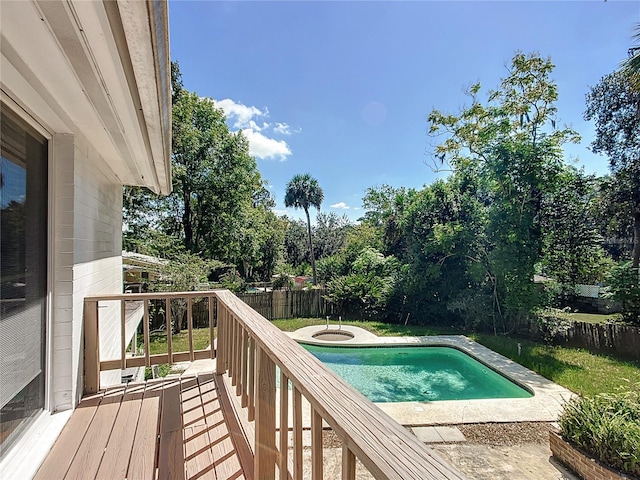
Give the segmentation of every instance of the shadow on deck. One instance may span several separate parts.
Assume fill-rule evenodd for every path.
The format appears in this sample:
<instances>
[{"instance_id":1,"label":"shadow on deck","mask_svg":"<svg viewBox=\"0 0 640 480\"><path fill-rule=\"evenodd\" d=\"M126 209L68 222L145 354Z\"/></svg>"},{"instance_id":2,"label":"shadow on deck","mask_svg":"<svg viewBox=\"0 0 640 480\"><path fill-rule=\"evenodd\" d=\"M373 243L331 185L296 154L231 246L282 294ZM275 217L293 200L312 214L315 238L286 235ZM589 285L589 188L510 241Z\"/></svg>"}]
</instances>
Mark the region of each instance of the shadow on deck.
<instances>
[{"instance_id":1,"label":"shadow on deck","mask_svg":"<svg viewBox=\"0 0 640 480\"><path fill-rule=\"evenodd\" d=\"M83 398L36 475L36 479L197 479L214 479L223 480L253 478L253 456L243 432L237 421L220 376L209 373L133 384L111 389Z\"/></svg>"}]
</instances>

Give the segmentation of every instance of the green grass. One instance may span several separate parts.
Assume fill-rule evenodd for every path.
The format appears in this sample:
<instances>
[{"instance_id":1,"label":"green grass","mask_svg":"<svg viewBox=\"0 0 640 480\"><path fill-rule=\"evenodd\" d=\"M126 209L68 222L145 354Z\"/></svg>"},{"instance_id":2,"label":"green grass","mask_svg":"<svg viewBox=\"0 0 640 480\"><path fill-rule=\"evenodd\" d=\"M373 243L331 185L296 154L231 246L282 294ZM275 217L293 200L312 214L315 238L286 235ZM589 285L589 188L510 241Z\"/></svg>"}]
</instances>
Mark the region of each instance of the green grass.
<instances>
[{"instance_id":1,"label":"green grass","mask_svg":"<svg viewBox=\"0 0 640 480\"><path fill-rule=\"evenodd\" d=\"M601 324L610 321L620 320L621 316L620 314L597 314L587 313L573 312L565 313L569 318L572 321Z\"/></svg>"},{"instance_id":2,"label":"green grass","mask_svg":"<svg viewBox=\"0 0 640 480\"><path fill-rule=\"evenodd\" d=\"M603 393L613 393L623 390L629 390L640 385L640 362L624 361L610 356L591 353L586 350L547 345L522 339L484 334L470 334L450 328L386 324L381 322L359 321L346 321L342 324L358 326L380 336L409 336L451 334L465 334L474 340L555 382L581 395L593 395ZM292 331L309 325L326 324L324 319L293 319L291 320L279 320L272 322L284 331ZM521 356L518 356L518 342L522 348Z\"/></svg>"},{"instance_id":3,"label":"green grass","mask_svg":"<svg viewBox=\"0 0 640 480\"><path fill-rule=\"evenodd\" d=\"M470 338L538 373L543 376L581 395L589 396L602 393L615 393L621 390L629 390L640 384L640 362L625 361L611 356L593 353L580 349L549 345L531 341L501 336L494 336L486 334L470 334ZM519 357L517 346L520 342L523 351Z\"/></svg>"},{"instance_id":4,"label":"green grass","mask_svg":"<svg viewBox=\"0 0 640 480\"><path fill-rule=\"evenodd\" d=\"M378 336L414 336L437 335L460 334L460 331L452 328L432 326L423 326L391 324L375 321L356 321L351 320L342 322L343 325L350 325L359 327L369 331ZM271 322L283 331L294 331L300 328L313 325L325 325L327 320L318 318L293 318L295 319L277 320ZM334 326L338 324L338 321L331 319L329 325Z\"/></svg>"},{"instance_id":5,"label":"green grass","mask_svg":"<svg viewBox=\"0 0 640 480\"><path fill-rule=\"evenodd\" d=\"M160 333L154 333L150 334L150 355L167 353L167 337L165 331ZM193 340L194 350L198 350L205 349L210 343L209 328L202 328L198 329L193 329ZM189 352L188 330L184 330L179 333L172 335L172 350L174 353L181 352ZM142 349L144 346L143 335L138 335L138 344Z\"/></svg>"}]
</instances>

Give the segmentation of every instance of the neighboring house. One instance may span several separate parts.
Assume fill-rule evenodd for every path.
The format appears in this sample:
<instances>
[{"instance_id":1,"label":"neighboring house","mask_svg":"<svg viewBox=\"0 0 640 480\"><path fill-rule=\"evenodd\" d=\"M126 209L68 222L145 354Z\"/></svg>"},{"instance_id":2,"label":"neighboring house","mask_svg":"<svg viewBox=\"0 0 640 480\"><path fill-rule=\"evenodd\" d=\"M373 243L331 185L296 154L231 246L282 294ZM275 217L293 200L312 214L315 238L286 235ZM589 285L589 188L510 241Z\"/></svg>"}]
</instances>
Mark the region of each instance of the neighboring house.
<instances>
[{"instance_id":1,"label":"neighboring house","mask_svg":"<svg viewBox=\"0 0 640 480\"><path fill-rule=\"evenodd\" d=\"M123 269L123 279L125 292L136 292L140 293L143 289L143 285L158 280L161 276L160 272L163 267L168 264L167 260L139 253L122 251Z\"/></svg>"},{"instance_id":2,"label":"neighboring house","mask_svg":"<svg viewBox=\"0 0 640 480\"><path fill-rule=\"evenodd\" d=\"M122 185L141 185L163 195L171 191L170 149L171 105L167 2L163 1L110 0L25 0L0 3L1 170L0 189L1 224L0 379L0 471L24 478L33 474L70 414L52 412L72 411L81 398L83 386L83 302L86 295L122 292ZM118 307L101 310L100 352L118 351Z\"/></svg>"}]
</instances>

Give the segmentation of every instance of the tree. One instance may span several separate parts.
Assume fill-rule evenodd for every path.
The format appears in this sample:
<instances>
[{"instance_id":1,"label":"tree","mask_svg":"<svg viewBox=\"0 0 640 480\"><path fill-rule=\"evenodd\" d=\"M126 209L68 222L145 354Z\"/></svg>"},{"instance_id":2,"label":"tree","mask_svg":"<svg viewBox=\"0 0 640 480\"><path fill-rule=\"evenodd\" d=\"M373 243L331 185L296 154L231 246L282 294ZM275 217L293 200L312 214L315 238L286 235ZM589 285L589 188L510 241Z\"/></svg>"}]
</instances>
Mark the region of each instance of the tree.
<instances>
[{"instance_id":1,"label":"tree","mask_svg":"<svg viewBox=\"0 0 640 480\"><path fill-rule=\"evenodd\" d=\"M637 92L640 92L640 22L635 27L635 33L633 37L636 43L636 45L630 48L628 52L629 54L628 58L623 63L622 68L622 72L627 78L631 87Z\"/></svg>"},{"instance_id":2,"label":"tree","mask_svg":"<svg viewBox=\"0 0 640 480\"><path fill-rule=\"evenodd\" d=\"M555 189L544 196L542 225L544 236L544 251L542 262L543 273L559 282L570 293L574 292L576 284L595 284L604 280L608 271L607 264L612 262L606 255L602 246L603 240L599 228L595 204L598 198L598 183L594 177L572 167L565 167L559 176Z\"/></svg>"},{"instance_id":3,"label":"tree","mask_svg":"<svg viewBox=\"0 0 640 480\"><path fill-rule=\"evenodd\" d=\"M294 273L305 267L310 265L310 260L308 248L308 239L306 223L302 220L292 220L285 216L282 218L286 225L284 239L284 262L295 270L286 273Z\"/></svg>"},{"instance_id":4,"label":"tree","mask_svg":"<svg viewBox=\"0 0 640 480\"><path fill-rule=\"evenodd\" d=\"M249 153L249 140L240 132L230 132L224 114L211 100L184 89L178 65L174 62L171 69L172 91L172 158L173 192L165 197L159 197L144 189L132 187L124 188L124 205L125 245L134 245L155 238L151 231L158 231L180 240L186 251L206 259L213 259L236 266L251 276L254 267L267 267L257 274L266 276L276 259L270 259L267 265L262 263L258 252L266 248L268 223L273 221L271 209L274 203L264 185L255 160ZM269 251L273 255L277 255L277 251Z\"/></svg>"},{"instance_id":5,"label":"tree","mask_svg":"<svg viewBox=\"0 0 640 480\"><path fill-rule=\"evenodd\" d=\"M316 179L309 174L296 174L288 183L286 187L285 200L286 207L302 208L306 214L310 257L312 268L314 285L317 281L317 276L313 246L309 208L314 206L319 210L322 202L324 198L324 194Z\"/></svg>"},{"instance_id":6,"label":"tree","mask_svg":"<svg viewBox=\"0 0 640 480\"><path fill-rule=\"evenodd\" d=\"M316 260L334 255L344 246L348 232L354 227L346 215L340 216L333 212L328 214L320 213L316 216L316 223L313 229L314 243L314 249L317 256Z\"/></svg>"},{"instance_id":7,"label":"tree","mask_svg":"<svg viewBox=\"0 0 640 480\"><path fill-rule=\"evenodd\" d=\"M633 219L634 247L632 257L632 268L638 269L640 265L640 90L634 90L630 85L627 76L617 71L603 77L597 85L590 90L586 97L587 108L585 112L585 119L596 121L596 134L591 146L592 152L606 154L609 158L609 166L617 181L618 200L625 203L629 216Z\"/></svg>"},{"instance_id":8,"label":"tree","mask_svg":"<svg viewBox=\"0 0 640 480\"><path fill-rule=\"evenodd\" d=\"M444 135L444 139L435 148L434 155L441 162L450 164L455 174L468 179L478 178L477 200L486 205L485 245L477 262L485 267L485 276L492 294L494 311L500 319L506 315L514 319L529 312L538 302L533 280L534 268L540 258L543 246L541 224L544 193L555 184L563 160L561 147L565 142L578 140L577 133L567 128L557 129L556 112L557 88L550 75L554 67L551 61L536 54L526 55L518 52L512 59L506 76L498 89L489 93L488 100L484 105L477 100L481 89L479 84L472 85L468 93L472 103L457 115L432 111L428 118L431 135Z\"/></svg>"}]
</instances>

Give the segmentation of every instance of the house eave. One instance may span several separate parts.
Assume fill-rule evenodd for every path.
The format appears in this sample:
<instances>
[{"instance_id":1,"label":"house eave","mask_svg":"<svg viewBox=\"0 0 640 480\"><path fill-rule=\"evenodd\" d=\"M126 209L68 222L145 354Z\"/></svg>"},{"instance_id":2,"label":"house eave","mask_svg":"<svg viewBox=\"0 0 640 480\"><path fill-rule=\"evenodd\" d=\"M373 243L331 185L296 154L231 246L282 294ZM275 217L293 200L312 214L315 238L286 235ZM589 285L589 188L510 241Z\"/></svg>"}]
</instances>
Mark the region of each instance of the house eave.
<instances>
[{"instance_id":1,"label":"house eave","mask_svg":"<svg viewBox=\"0 0 640 480\"><path fill-rule=\"evenodd\" d=\"M0 84L3 99L8 98L50 133L69 133L81 137L102 156L122 184L145 186L157 193L166 194L171 191L170 151L171 113L168 11L166 1L139 2L134 0L109 1L55 0L34 0L22 2L1 2L0 48L2 53Z\"/></svg>"}]
</instances>

